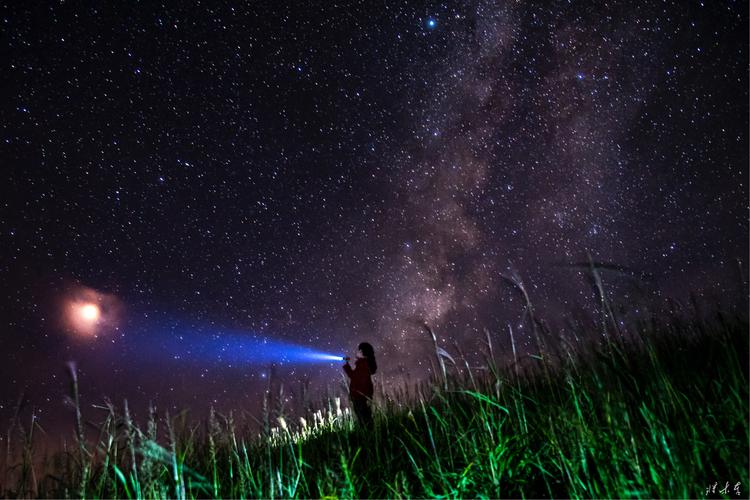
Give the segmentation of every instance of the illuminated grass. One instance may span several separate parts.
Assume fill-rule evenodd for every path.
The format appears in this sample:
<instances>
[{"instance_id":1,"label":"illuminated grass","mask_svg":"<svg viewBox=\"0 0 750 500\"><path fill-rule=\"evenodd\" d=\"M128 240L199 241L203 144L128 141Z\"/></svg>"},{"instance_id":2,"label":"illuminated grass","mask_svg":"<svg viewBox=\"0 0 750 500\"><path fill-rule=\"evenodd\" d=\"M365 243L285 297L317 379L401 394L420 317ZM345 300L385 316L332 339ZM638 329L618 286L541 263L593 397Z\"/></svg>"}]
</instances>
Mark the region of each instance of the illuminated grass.
<instances>
[{"instance_id":1,"label":"illuminated grass","mask_svg":"<svg viewBox=\"0 0 750 500\"><path fill-rule=\"evenodd\" d=\"M373 430L365 433L353 425L348 414L330 403L328 408L296 424L282 419L263 437L239 429L232 417L212 414L207 422L192 424L180 415L158 421L153 417L140 429L132 421L125 407L120 413L111 405L102 408L106 415L97 444L84 442L79 428L77 444L42 471L32 467L32 444L28 444L6 477L2 491L10 496L99 497L437 497L703 497L709 484L741 483L742 496L748 496L748 326L746 320L719 316L709 322L670 318L668 322L640 324L582 352L542 353L504 371L492 365L487 372L459 375L446 364L446 376L418 387L410 399L405 393L379 402Z\"/></svg>"}]
</instances>

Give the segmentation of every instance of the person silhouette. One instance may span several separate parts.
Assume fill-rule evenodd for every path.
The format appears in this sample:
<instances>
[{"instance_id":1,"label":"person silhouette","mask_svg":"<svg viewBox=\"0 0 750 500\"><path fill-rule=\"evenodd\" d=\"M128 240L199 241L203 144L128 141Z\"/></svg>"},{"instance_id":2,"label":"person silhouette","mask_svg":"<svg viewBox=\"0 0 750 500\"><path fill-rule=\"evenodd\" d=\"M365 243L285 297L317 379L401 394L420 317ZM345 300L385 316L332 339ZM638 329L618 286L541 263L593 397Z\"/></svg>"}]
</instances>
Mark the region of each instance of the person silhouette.
<instances>
[{"instance_id":1,"label":"person silhouette","mask_svg":"<svg viewBox=\"0 0 750 500\"><path fill-rule=\"evenodd\" d=\"M354 369L349 364L350 357L345 358L346 363L342 366L350 381L349 389L352 406L354 411L360 424L369 427L372 425L372 411L370 406L370 402L374 393L374 389L371 377L377 369L373 346L367 342L359 343Z\"/></svg>"}]
</instances>

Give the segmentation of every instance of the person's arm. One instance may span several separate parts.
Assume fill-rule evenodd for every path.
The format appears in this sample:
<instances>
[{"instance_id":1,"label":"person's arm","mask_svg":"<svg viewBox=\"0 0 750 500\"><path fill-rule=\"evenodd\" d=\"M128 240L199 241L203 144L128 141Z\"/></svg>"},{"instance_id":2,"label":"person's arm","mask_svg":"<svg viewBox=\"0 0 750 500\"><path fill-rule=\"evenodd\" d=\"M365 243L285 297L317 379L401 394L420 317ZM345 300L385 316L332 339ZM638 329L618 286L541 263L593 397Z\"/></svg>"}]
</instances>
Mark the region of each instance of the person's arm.
<instances>
[{"instance_id":1,"label":"person's arm","mask_svg":"<svg viewBox=\"0 0 750 500\"><path fill-rule=\"evenodd\" d=\"M354 371L349 364L348 360L343 366L343 368L348 377L351 379Z\"/></svg>"}]
</instances>

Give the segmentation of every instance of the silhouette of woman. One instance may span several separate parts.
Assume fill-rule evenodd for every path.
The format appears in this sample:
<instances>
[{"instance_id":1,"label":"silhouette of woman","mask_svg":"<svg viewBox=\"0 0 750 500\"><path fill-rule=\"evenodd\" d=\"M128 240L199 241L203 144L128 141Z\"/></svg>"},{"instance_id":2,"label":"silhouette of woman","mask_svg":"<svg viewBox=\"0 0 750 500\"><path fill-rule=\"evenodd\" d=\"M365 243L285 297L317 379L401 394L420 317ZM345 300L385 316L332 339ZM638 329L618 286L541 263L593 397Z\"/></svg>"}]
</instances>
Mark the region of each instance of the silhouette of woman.
<instances>
[{"instance_id":1,"label":"silhouette of woman","mask_svg":"<svg viewBox=\"0 0 750 500\"><path fill-rule=\"evenodd\" d=\"M374 350L371 344L364 342L359 344L354 369L349 364L349 358L345 358L346 362L343 368L350 380L350 395L354 411L360 424L369 427L372 423L372 413L370 404L374 391L371 375L376 372L377 366L374 354Z\"/></svg>"}]
</instances>

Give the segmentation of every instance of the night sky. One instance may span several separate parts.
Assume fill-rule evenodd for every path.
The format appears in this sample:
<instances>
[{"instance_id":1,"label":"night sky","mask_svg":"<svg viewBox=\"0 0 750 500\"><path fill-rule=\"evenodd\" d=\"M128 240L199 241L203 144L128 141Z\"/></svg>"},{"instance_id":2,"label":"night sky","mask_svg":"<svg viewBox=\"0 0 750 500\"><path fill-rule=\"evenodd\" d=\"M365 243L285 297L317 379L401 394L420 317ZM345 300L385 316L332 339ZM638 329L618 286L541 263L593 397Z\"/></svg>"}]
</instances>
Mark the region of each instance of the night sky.
<instances>
[{"instance_id":1,"label":"night sky","mask_svg":"<svg viewBox=\"0 0 750 500\"><path fill-rule=\"evenodd\" d=\"M671 297L684 301L690 291L709 304L735 292L748 259L748 2L669 2L367 2L262 2L144 3L12 2L1 7L0 144L3 177L0 210L0 421L7 422L22 391L45 427L67 422L65 362L76 361L85 404L128 398L138 414L150 399L169 411L186 408L199 415L209 406L255 412L271 371L293 408L303 386L342 395L340 364L241 362L218 355L208 343L241 338L293 343L328 353L353 355L360 340L374 344L380 370L375 382L385 387L427 376L431 344L420 324L427 321L454 354L458 344L472 364L480 364L486 328L500 356L508 352L507 324L517 329L522 350L534 346L524 330L522 301L502 275L522 277L539 315L553 324L571 311L596 312L596 296L579 265L589 258L623 267L627 272L602 273L607 292L633 313Z\"/></svg>"}]
</instances>

